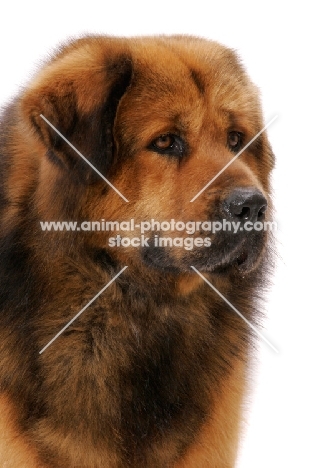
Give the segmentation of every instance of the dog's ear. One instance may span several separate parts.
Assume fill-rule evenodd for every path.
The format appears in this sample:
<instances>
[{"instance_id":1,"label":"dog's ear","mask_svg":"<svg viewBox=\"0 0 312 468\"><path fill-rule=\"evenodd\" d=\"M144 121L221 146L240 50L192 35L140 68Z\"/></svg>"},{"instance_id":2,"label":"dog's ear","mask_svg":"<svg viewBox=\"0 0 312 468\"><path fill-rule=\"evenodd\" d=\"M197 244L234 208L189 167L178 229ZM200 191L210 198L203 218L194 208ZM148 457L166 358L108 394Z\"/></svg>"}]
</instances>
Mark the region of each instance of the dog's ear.
<instances>
[{"instance_id":1,"label":"dog's ear","mask_svg":"<svg viewBox=\"0 0 312 468\"><path fill-rule=\"evenodd\" d=\"M132 67L131 56L120 47L114 47L114 45L97 42L90 44L86 42L79 46L73 47L57 56L43 69L23 96L21 102L21 110L23 117L30 124L32 134L42 142L46 149L46 155L55 163L68 169L74 176L78 175L80 179L89 182L95 178L96 174L68 143L58 134L56 129L103 174L107 174L113 162L114 156L114 141L113 134L114 122L119 102L129 86L132 78Z\"/></svg>"}]
</instances>

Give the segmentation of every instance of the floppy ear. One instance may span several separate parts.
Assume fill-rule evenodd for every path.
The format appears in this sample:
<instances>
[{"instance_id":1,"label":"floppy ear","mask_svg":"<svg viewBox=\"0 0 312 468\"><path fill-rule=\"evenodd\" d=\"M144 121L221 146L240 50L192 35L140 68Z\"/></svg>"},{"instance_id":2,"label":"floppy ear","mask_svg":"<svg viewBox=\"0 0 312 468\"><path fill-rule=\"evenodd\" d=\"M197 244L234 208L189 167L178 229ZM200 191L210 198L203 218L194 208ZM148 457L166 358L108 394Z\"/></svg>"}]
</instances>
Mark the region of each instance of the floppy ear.
<instances>
[{"instance_id":1,"label":"floppy ear","mask_svg":"<svg viewBox=\"0 0 312 468\"><path fill-rule=\"evenodd\" d=\"M119 102L130 84L132 75L132 66L130 54L123 52L120 47L114 49L113 44L109 44L109 50L106 44L95 43L93 48L87 42L80 47L70 49L68 53L64 52L58 56L39 73L38 77L22 97L21 106L23 115L31 126L32 132L45 146L47 156L55 163L68 169L74 176L78 175L79 179L89 183L97 178L96 173L88 165L41 116L43 116L81 153L103 174L107 174L113 162L114 156L114 143L113 134L114 122Z\"/></svg>"}]
</instances>

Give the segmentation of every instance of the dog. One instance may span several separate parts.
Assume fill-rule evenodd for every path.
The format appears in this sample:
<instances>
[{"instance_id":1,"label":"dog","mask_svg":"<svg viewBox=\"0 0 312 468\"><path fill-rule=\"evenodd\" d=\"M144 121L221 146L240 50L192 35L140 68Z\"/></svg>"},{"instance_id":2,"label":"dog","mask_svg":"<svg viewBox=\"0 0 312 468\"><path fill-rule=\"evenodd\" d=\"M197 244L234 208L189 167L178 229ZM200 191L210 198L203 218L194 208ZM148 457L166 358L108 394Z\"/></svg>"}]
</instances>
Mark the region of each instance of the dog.
<instances>
[{"instance_id":1,"label":"dog","mask_svg":"<svg viewBox=\"0 0 312 468\"><path fill-rule=\"evenodd\" d=\"M2 112L0 150L0 265L1 293L0 396L1 418L0 465L7 468L229 468L235 465L242 426L242 409L248 386L248 372L256 336L248 324L256 325L260 316L256 303L268 276L269 236L266 230L226 229L229 224L259 223L270 218L270 173L275 160L265 131L258 91L245 72L235 52L215 42L191 36L170 36L125 38L90 36L71 41L56 51L26 87ZM48 223L70 223L79 228L70 230L46 229Z\"/></svg>"}]
</instances>

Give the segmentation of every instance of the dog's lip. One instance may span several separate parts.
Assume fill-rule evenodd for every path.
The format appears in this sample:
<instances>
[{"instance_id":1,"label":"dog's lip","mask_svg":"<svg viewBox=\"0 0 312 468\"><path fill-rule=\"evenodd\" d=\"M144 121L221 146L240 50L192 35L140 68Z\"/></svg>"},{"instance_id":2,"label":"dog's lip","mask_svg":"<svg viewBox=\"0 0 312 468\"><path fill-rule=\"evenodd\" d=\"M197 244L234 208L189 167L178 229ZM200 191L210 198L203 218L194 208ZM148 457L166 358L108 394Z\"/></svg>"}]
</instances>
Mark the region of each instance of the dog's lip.
<instances>
[{"instance_id":1,"label":"dog's lip","mask_svg":"<svg viewBox=\"0 0 312 468\"><path fill-rule=\"evenodd\" d=\"M223 261L211 267L209 270L212 273L218 274L227 273L231 270L234 269L240 272L245 272L249 270L250 264L250 253L247 248L239 248L239 252L235 252L235 254L230 256L230 258L227 258Z\"/></svg>"}]
</instances>

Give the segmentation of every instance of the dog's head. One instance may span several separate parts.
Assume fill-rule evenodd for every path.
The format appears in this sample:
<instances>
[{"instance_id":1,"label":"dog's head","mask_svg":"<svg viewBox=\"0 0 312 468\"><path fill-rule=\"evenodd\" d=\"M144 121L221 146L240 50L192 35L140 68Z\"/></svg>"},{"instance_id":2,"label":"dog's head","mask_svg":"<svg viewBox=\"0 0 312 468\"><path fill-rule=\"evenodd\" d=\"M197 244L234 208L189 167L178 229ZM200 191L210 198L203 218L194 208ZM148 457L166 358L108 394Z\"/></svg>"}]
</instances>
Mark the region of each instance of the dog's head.
<instances>
[{"instance_id":1,"label":"dog's head","mask_svg":"<svg viewBox=\"0 0 312 468\"><path fill-rule=\"evenodd\" d=\"M250 142L264 128L257 91L232 51L213 42L190 37L177 36L128 40L96 37L81 39L65 47L42 70L22 97L21 104L22 119L27 121L27 138L38 161L39 184L35 197L41 220L72 220L134 222L121 232L77 232L77 243L108 252L109 257L126 264L147 265L177 273L190 271L191 265L202 271L222 273L232 271L247 273L255 268L265 248L266 234L264 229L250 229L253 224L263 222L267 217L269 201L269 172L273 165L273 157L265 132ZM124 245L116 241L118 235L129 238ZM234 160L248 142L252 143ZM146 227L153 220L150 231ZM91 163L91 168L81 155ZM99 173L113 185L108 184Z\"/></svg>"}]
</instances>

